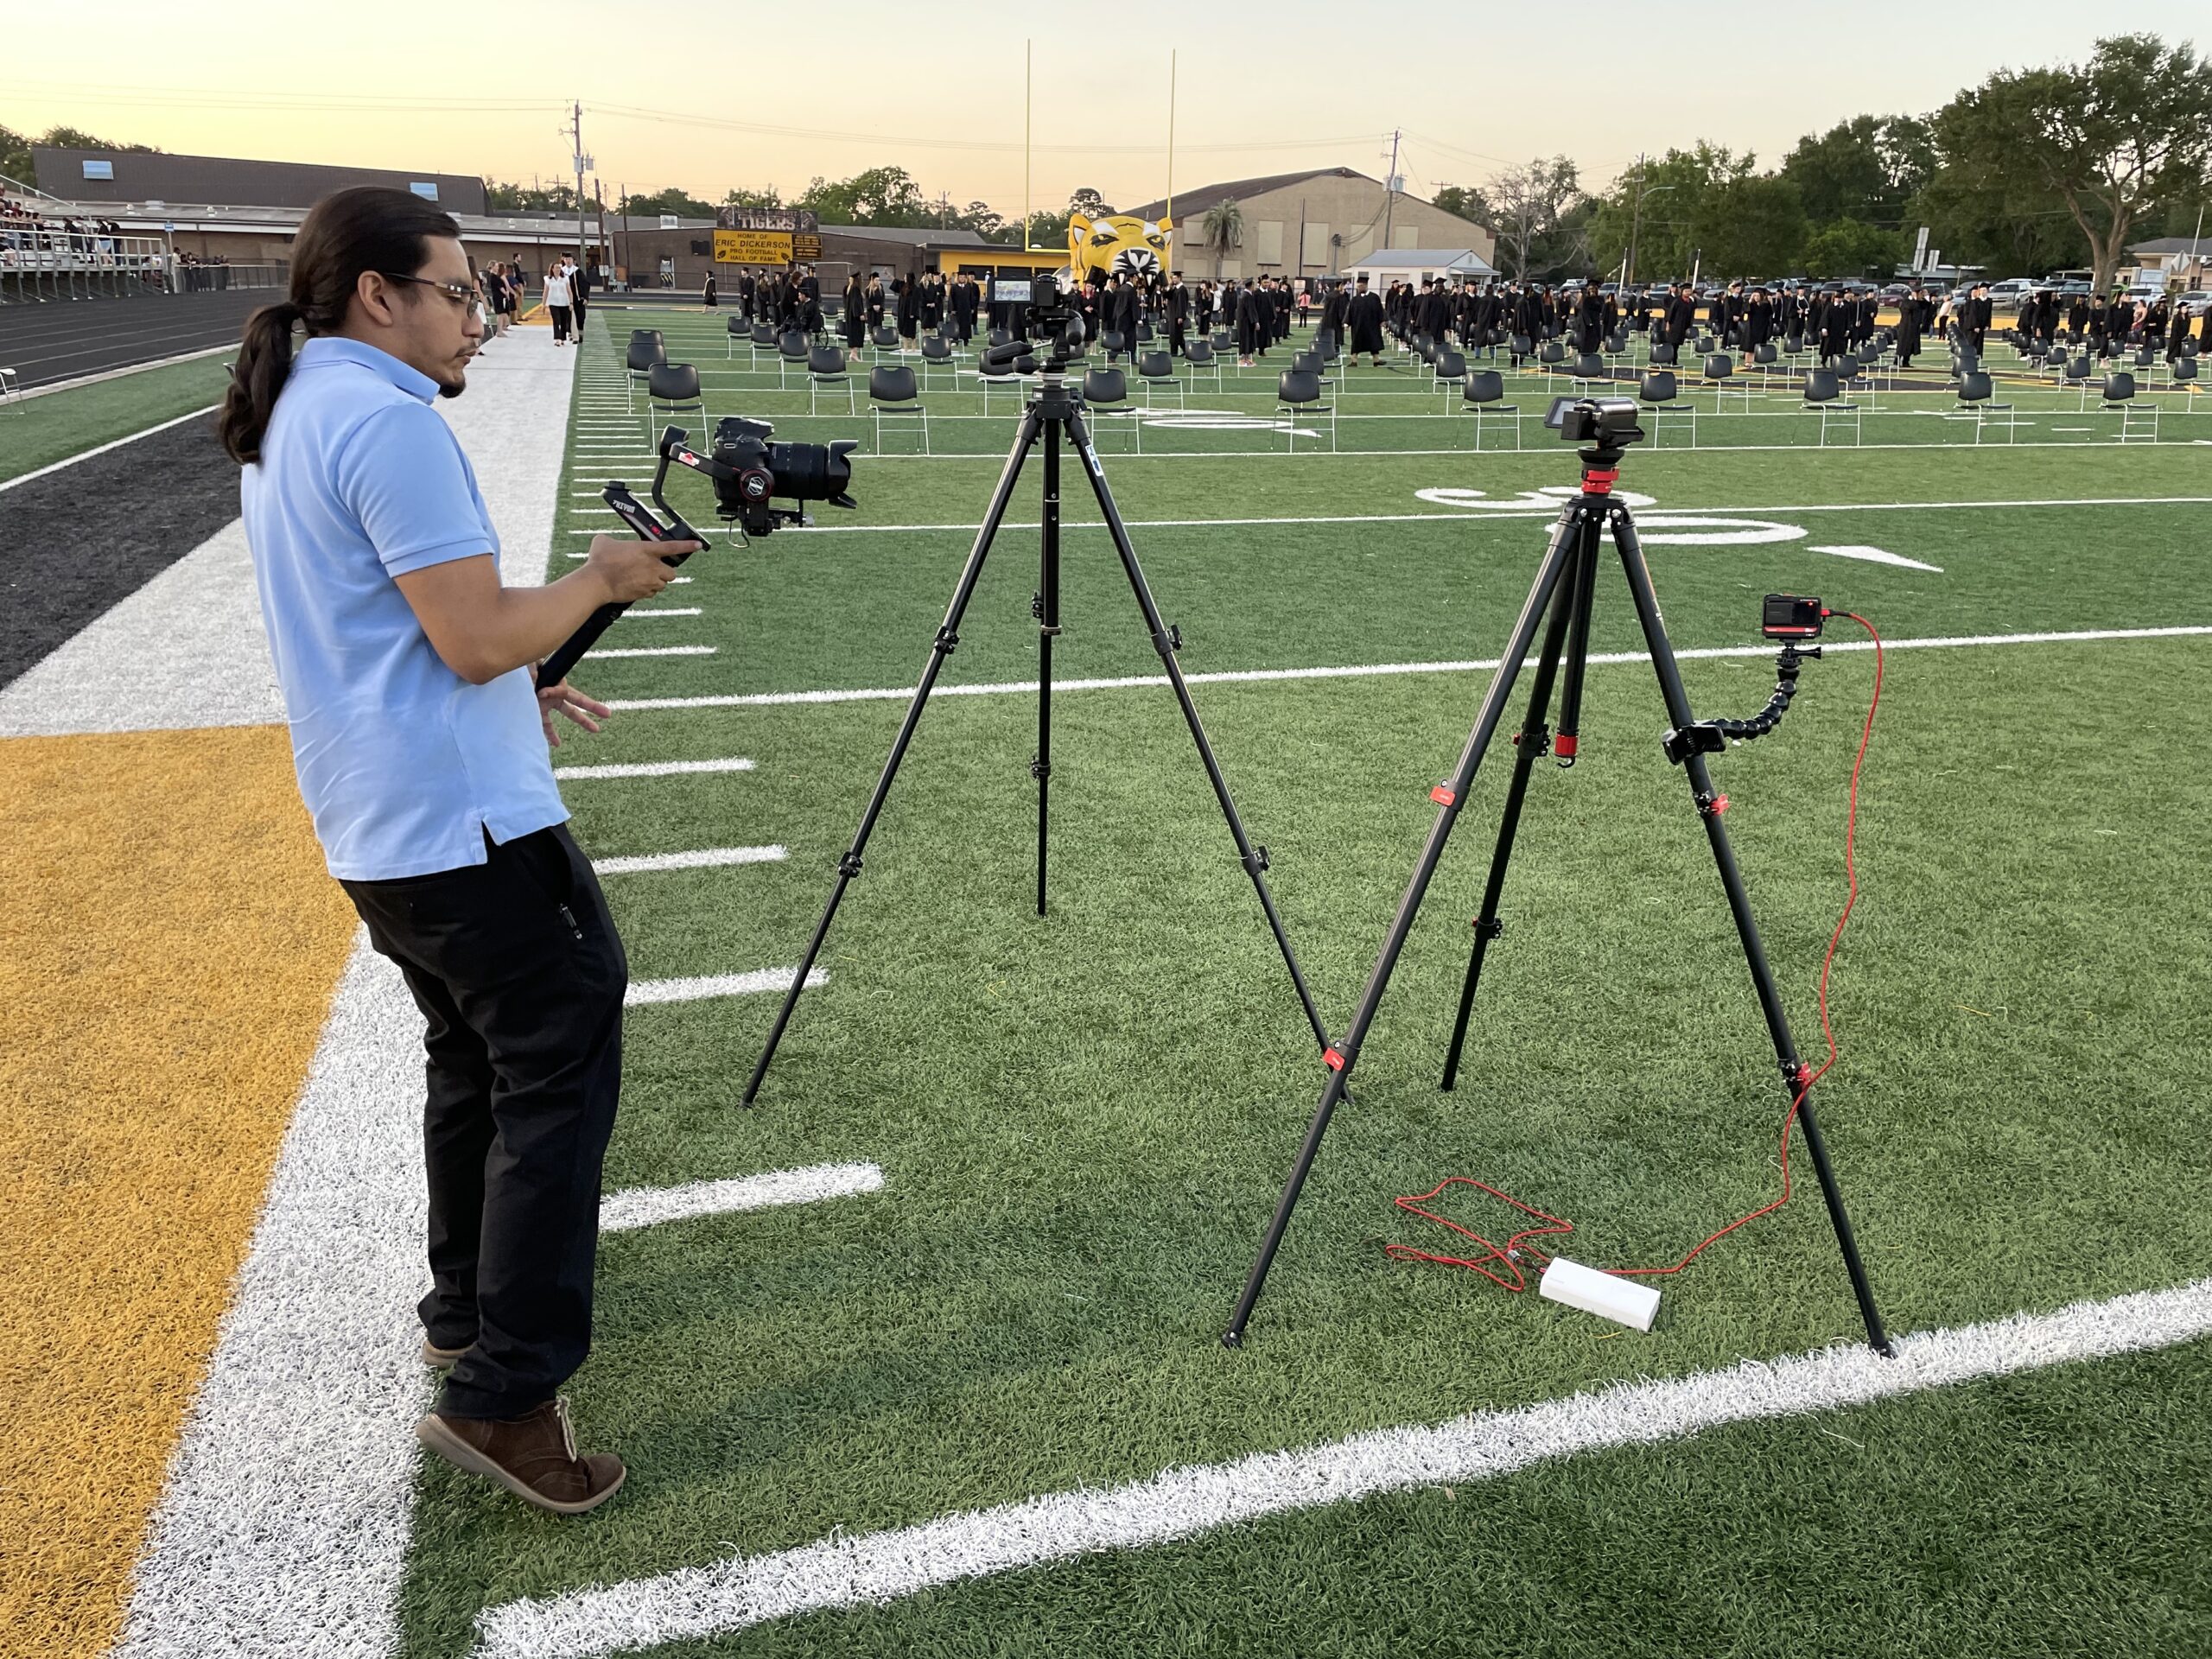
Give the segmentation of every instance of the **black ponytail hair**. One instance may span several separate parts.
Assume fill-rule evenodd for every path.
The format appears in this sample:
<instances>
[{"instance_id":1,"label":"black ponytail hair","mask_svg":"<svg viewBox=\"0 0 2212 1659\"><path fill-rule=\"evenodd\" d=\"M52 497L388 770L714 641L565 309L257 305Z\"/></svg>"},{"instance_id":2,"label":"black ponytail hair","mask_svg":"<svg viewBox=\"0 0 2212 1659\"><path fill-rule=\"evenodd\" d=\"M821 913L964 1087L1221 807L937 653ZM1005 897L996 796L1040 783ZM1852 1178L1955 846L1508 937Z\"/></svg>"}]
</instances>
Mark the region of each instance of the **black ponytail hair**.
<instances>
[{"instance_id":1,"label":"black ponytail hair","mask_svg":"<svg viewBox=\"0 0 2212 1659\"><path fill-rule=\"evenodd\" d=\"M270 416L292 368L294 328L302 327L308 338L334 333L342 327L361 274L369 270L412 275L428 261L429 238L459 238L461 230L454 218L412 193L381 187L355 187L322 197L306 215L292 245L287 300L259 308L250 315L219 419L219 432L226 452L242 465L256 462Z\"/></svg>"}]
</instances>

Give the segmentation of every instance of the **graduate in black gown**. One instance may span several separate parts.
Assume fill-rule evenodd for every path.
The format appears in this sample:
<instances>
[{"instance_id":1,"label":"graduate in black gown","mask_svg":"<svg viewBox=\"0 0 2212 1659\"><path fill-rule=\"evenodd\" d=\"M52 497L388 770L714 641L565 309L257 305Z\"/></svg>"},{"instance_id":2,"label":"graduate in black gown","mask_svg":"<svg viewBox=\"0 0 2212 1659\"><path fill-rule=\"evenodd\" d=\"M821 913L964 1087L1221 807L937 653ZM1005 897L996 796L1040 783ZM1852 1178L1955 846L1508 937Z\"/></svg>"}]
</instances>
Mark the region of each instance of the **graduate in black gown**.
<instances>
[{"instance_id":1,"label":"graduate in black gown","mask_svg":"<svg viewBox=\"0 0 2212 1659\"><path fill-rule=\"evenodd\" d=\"M1910 371L1912 358L1923 349L1922 340L1924 298L1917 289L1901 297L1898 307L1899 318L1893 332L1893 342L1899 371Z\"/></svg>"},{"instance_id":2,"label":"graduate in black gown","mask_svg":"<svg viewBox=\"0 0 2212 1659\"><path fill-rule=\"evenodd\" d=\"M1849 353L1851 334L1855 323L1855 308L1847 295L1824 295L1821 296L1823 305L1819 321L1819 352L1822 366L1830 366Z\"/></svg>"},{"instance_id":3,"label":"graduate in black gown","mask_svg":"<svg viewBox=\"0 0 2212 1659\"><path fill-rule=\"evenodd\" d=\"M1163 297L1168 334L1168 347L1171 358L1183 356L1185 351L1186 330L1191 304L1190 296L1183 283L1182 274L1179 270L1173 273L1173 279Z\"/></svg>"},{"instance_id":4,"label":"graduate in black gown","mask_svg":"<svg viewBox=\"0 0 2212 1659\"><path fill-rule=\"evenodd\" d=\"M1246 279L1235 291L1234 327L1240 366L1252 367L1258 340L1258 330L1261 319L1258 303L1250 279Z\"/></svg>"},{"instance_id":5,"label":"graduate in black gown","mask_svg":"<svg viewBox=\"0 0 2212 1659\"><path fill-rule=\"evenodd\" d=\"M1383 346L1384 309L1381 297L1370 289L1367 277L1363 274L1356 278L1356 289L1347 308L1347 356L1368 353L1371 366L1379 366Z\"/></svg>"},{"instance_id":6,"label":"graduate in black gown","mask_svg":"<svg viewBox=\"0 0 2212 1659\"><path fill-rule=\"evenodd\" d=\"M857 359L866 341L866 319L867 293L860 274L856 270L850 277L844 291L841 322L841 332L849 359Z\"/></svg>"}]
</instances>

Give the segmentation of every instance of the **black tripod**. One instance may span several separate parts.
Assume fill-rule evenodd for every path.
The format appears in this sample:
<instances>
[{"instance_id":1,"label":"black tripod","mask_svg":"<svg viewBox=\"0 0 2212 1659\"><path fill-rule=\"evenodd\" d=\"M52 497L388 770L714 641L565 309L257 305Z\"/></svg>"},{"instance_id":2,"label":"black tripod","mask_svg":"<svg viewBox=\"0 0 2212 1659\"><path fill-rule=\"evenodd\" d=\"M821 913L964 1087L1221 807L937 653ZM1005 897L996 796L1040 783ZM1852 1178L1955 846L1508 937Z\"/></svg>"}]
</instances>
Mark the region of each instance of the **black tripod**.
<instances>
[{"instance_id":1,"label":"black tripod","mask_svg":"<svg viewBox=\"0 0 2212 1659\"><path fill-rule=\"evenodd\" d=\"M1224 1339L1232 1348L1240 1344L1289 1219L1459 815L1541 622L1543 639L1516 753L1441 1087L1452 1089L1486 949L1502 931L1497 912L1531 771L1541 754L1555 751L1563 766L1574 760L1600 524L1611 532L1657 677L1670 728L1662 743L1669 761L1682 765L1714 856L1777 1056L1785 1096L1798 1105L1798 1115L1871 1346L1884 1356L1891 1353L1815 1118L1808 1084L1721 817L1728 803L1712 785L1705 757L1735 738L1756 737L1777 725L1795 691L1800 655L1793 642L1782 650L1781 682L1765 710L1748 721L1697 721L1694 718L1630 513L1611 493L1624 445L1642 436L1632 426L1610 430L1592 422L1580 434L1593 445L1580 450L1582 492L1566 505L1452 777L1430 791L1440 808L1344 1040L1324 1050L1329 1072L1319 1105ZM1810 626L1769 626L1777 637L1818 632L1818 602L1798 601ZM1560 730L1555 741L1545 725L1555 682L1561 676ZM1596 412L1587 403L1567 414Z\"/></svg>"},{"instance_id":2,"label":"black tripod","mask_svg":"<svg viewBox=\"0 0 2212 1659\"><path fill-rule=\"evenodd\" d=\"M1059 632L1060 467L1063 437L1080 458L1104 521L1237 849L1241 864L1249 876L1318 1045L1325 1048L1328 1039L1263 874L1270 866L1266 848L1252 843L1200 721L1176 655L1182 643L1179 629L1163 621L1103 475L1099 457L1083 419L1083 393L1065 384L1063 363L1056 357L1046 363L1038 388L1028 402L1013 446L909 706L849 850L838 862L836 880L745 1090L744 1103L753 1102L847 888L861 870L862 855L944 660L958 645L957 632L1029 453L1042 441L1044 454L1040 582L1031 607L1039 629L1039 737L1031 770L1038 783L1037 914L1046 914L1053 641Z\"/></svg>"}]
</instances>

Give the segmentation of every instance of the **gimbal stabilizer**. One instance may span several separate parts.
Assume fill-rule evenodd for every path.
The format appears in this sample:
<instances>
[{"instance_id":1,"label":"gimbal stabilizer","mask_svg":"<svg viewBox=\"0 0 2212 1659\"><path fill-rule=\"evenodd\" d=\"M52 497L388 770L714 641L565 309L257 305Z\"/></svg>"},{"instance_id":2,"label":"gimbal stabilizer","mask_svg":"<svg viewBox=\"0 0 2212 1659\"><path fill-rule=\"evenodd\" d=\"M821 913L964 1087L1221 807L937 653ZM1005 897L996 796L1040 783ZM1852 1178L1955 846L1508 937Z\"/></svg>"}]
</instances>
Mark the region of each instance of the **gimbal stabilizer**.
<instances>
[{"instance_id":1,"label":"gimbal stabilizer","mask_svg":"<svg viewBox=\"0 0 2212 1659\"><path fill-rule=\"evenodd\" d=\"M609 480L601 497L632 531L645 542L690 541L698 543L702 551L710 545L664 499L664 487L671 463L678 462L720 480L725 475L734 483L736 472L710 457L699 455L687 447L688 433L674 426L665 429L659 445L659 463L649 492L653 502L668 518L664 524L620 480ZM538 668L538 683L548 687L559 683L604 632L630 607L626 601L601 607ZM688 552L664 556L664 563L678 567L690 556Z\"/></svg>"}]
</instances>

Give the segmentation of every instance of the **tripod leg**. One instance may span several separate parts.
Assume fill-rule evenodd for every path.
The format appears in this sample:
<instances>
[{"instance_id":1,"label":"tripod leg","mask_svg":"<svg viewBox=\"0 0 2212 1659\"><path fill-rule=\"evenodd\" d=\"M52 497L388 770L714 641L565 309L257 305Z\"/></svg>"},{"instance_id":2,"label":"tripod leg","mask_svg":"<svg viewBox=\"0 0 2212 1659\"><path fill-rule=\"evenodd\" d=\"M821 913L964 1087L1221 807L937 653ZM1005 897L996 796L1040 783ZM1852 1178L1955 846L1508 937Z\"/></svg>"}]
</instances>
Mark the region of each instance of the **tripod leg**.
<instances>
[{"instance_id":1,"label":"tripod leg","mask_svg":"<svg viewBox=\"0 0 2212 1659\"><path fill-rule=\"evenodd\" d=\"M1318 1045L1326 1050L1328 1037L1262 873L1269 867L1266 851L1250 841L1204 729L1176 657L1179 639L1163 620L1144 576L1125 526L1103 477L1103 468L1079 413L1071 412L1066 417L1069 437L1084 467L1103 516L1234 841L1243 865L1253 884Z\"/></svg>"},{"instance_id":2,"label":"tripod leg","mask_svg":"<svg viewBox=\"0 0 2212 1659\"><path fill-rule=\"evenodd\" d=\"M1474 931L1474 938L1440 1088L1452 1091L1479 978L1490 942L1503 931L1497 912L1529 785L1535 763L1551 743L1545 722L1563 645L1570 638L1574 619L1586 615L1586 592L1581 573L1596 564L1595 524L1586 522L1574 556L1574 567L1555 594L1522 730L1515 738L1516 754L1490 870ZM1576 664L1571 657L1567 663L1571 681Z\"/></svg>"},{"instance_id":3,"label":"tripod leg","mask_svg":"<svg viewBox=\"0 0 2212 1659\"><path fill-rule=\"evenodd\" d=\"M1748 894L1721 818L1726 802L1714 791L1704 755L1692 753L1683 763L1692 795L1701 816L1778 1062L1786 1097L1799 1102L1798 1116L1871 1347L1885 1357L1892 1354L1813 1108L1806 1077L1751 908ZM1694 718L1667 633L1643 556L1627 510L1616 505L1611 524L1640 624L1658 677L1669 721L1676 730L1690 726Z\"/></svg>"},{"instance_id":4,"label":"tripod leg","mask_svg":"<svg viewBox=\"0 0 2212 1659\"><path fill-rule=\"evenodd\" d=\"M1556 748L1560 767L1573 766L1579 753L1580 719L1587 656L1587 643L1597 568L1597 527L1594 520L1590 526L1589 556L1575 573Z\"/></svg>"},{"instance_id":5,"label":"tripod leg","mask_svg":"<svg viewBox=\"0 0 2212 1659\"><path fill-rule=\"evenodd\" d=\"M849 849L838 863L836 879L743 1094L742 1104L753 1104L848 887L861 872L863 852L944 661L958 644L957 627L972 597L990 548L1005 514L1028 450L1037 441L1042 421L1033 405L1023 420L944 619L933 639L931 652Z\"/></svg>"},{"instance_id":6,"label":"tripod leg","mask_svg":"<svg viewBox=\"0 0 2212 1659\"><path fill-rule=\"evenodd\" d=\"M1454 775L1431 792L1441 805L1343 1042L1325 1049L1324 1060L1330 1069L1319 1105L1223 1340L1227 1346L1238 1347L1332 1116L1345 1090L1351 1071L1474 776L1491 739L1541 618L1586 532L1589 516L1580 499L1564 507L1552 539L1482 703Z\"/></svg>"},{"instance_id":7,"label":"tripod leg","mask_svg":"<svg viewBox=\"0 0 2212 1659\"><path fill-rule=\"evenodd\" d=\"M1044 422L1044 486L1040 547L1040 587L1033 607L1039 626L1039 685L1038 752L1031 767L1038 785L1037 912L1041 918L1046 912L1047 830L1049 780L1051 772L1051 708L1053 640L1059 632L1060 429L1057 421Z\"/></svg>"}]
</instances>

